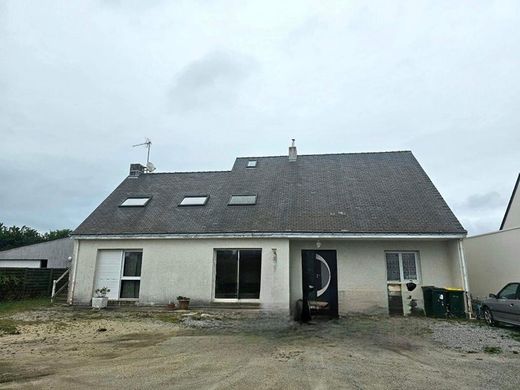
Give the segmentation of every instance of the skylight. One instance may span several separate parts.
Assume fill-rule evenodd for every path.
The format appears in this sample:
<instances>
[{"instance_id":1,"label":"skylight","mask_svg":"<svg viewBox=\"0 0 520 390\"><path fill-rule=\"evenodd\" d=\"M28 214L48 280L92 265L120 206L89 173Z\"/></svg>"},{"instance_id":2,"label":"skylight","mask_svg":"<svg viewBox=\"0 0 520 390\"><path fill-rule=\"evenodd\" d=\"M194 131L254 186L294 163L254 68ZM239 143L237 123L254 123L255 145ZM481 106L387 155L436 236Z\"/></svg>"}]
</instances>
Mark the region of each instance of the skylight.
<instances>
[{"instance_id":1,"label":"skylight","mask_svg":"<svg viewBox=\"0 0 520 390\"><path fill-rule=\"evenodd\" d=\"M256 168L257 164L257 160L249 160L247 164L247 168Z\"/></svg>"},{"instance_id":2,"label":"skylight","mask_svg":"<svg viewBox=\"0 0 520 390\"><path fill-rule=\"evenodd\" d=\"M255 205L256 203L257 196L255 195L232 195L228 205Z\"/></svg>"},{"instance_id":3,"label":"skylight","mask_svg":"<svg viewBox=\"0 0 520 390\"><path fill-rule=\"evenodd\" d=\"M126 207L142 207L146 205L149 201L151 197L130 197L132 198L128 198L119 206Z\"/></svg>"},{"instance_id":4,"label":"skylight","mask_svg":"<svg viewBox=\"0 0 520 390\"><path fill-rule=\"evenodd\" d=\"M181 202L178 206L204 206L207 202L209 196L186 196Z\"/></svg>"}]
</instances>

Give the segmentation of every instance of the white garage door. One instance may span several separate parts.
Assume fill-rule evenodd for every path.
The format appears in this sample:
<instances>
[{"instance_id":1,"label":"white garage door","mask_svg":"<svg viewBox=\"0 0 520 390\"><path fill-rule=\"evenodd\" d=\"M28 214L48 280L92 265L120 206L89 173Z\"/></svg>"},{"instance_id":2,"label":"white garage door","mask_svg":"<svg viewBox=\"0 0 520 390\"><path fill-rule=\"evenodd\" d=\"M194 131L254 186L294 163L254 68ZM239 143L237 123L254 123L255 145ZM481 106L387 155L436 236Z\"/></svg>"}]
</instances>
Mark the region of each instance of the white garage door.
<instances>
[{"instance_id":1,"label":"white garage door","mask_svg":"<svg viewBox=\"0 0 520 390\"><path fill-rule=\"evenodd\" d=\"M110 292L107 295L109 299L114 300L119 299L119 292L121 277L123 250L100 250L98 253L94 290L105 287L110 288Z\"/></svg>"},{"instance_id":2,"label":"white garage door","mask_svg":"<svg viewBox=\"0 0 520 390\"><path fill-rule=\"evenodd\" d=\"M39 260L0 260L0 268L40 268L41 266L41 261Z\"/></svg>"}]
</instances>

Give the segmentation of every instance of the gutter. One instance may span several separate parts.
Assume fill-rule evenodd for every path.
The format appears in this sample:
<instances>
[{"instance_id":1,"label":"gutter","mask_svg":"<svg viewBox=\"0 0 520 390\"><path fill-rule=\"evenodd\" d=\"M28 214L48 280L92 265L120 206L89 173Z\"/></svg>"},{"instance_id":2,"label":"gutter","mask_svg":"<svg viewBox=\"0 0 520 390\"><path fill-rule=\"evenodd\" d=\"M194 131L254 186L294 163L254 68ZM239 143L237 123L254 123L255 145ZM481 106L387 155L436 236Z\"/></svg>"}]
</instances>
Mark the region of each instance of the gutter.
<instances>
[{"instance_id":1,"label":"gutter","mask_svg":"<svg viewBox=\"0 0 520 390\"><path fill-rule=\"evenodd\" d=\"M463 281L463 286L465 298L466 310L470 319L474 318L473 317L472 306L469 288L469 284L468 279L467 270L462 239L459 239L457 245L458 243L459 259L461 268L461 272Z\"/></svg>"},{"instance_id":2,"label":"gutter","mask_svg":"<svg viewBox=\"0 0 520 390\"><path fill-rule=\"evenodd\" d=\"M125 234L71 235L74 240L104 240L147 239L227 239L234 238L239 239L250 238L273 238L306 239L402 239L433 240L462 239L466 237L466 234L458 233L417 234L383 233L286 233L276 233L253 232L249 233L186 233L174 234L164 233L142 234Z\"/></svg>"}]
</instances>

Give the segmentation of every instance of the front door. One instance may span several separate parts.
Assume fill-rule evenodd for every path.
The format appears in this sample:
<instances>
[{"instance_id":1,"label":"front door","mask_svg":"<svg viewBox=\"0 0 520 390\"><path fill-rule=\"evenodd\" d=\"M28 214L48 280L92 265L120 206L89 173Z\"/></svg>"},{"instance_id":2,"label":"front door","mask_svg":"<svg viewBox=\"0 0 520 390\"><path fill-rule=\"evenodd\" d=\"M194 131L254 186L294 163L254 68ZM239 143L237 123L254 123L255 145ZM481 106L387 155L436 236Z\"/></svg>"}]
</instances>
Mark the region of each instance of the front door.
<instances>
[{"instance_id":1,"label":"front door","mask_svg":"<svg viewBox=\"0 0 520 390\"><path fill-rule=\"evenodd\" d=\"M338 298L337 275L337 259L335 250L302 250L302 281L304 300L308 300L311 309L315 309L316 313L321 313L336 317L338 316Z\"/></svg>"}]
</instances>

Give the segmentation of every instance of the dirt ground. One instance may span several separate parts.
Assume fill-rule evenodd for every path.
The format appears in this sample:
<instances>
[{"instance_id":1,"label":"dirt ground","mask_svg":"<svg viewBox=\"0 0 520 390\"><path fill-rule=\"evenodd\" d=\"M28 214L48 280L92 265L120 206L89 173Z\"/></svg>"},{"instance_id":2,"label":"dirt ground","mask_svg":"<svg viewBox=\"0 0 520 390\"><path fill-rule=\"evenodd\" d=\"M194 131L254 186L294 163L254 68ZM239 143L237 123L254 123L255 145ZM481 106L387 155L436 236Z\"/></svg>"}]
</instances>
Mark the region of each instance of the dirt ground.
<instances>
[{"instance_id":1,"label":"dirt ground","mask_svg":"<svg viewBox=\"0 0 520 390\"><path fill-rule=\"evenodd\" d=\"M489 328L474 323L416 318L352 317L301 325L284 318L270 316L253 311L243 312L164 312L145 310L116 309L101 311L63 307L51 307L5 315L0 320L11 325L10 331L0 337L0 388L100 388L259 389L281 388L286 389L368 388L379 389L518 388L518 374L520 367L520 331ZM468 343L453 343L462 337L468 338Z\"/></svg>"}]
</instances>

